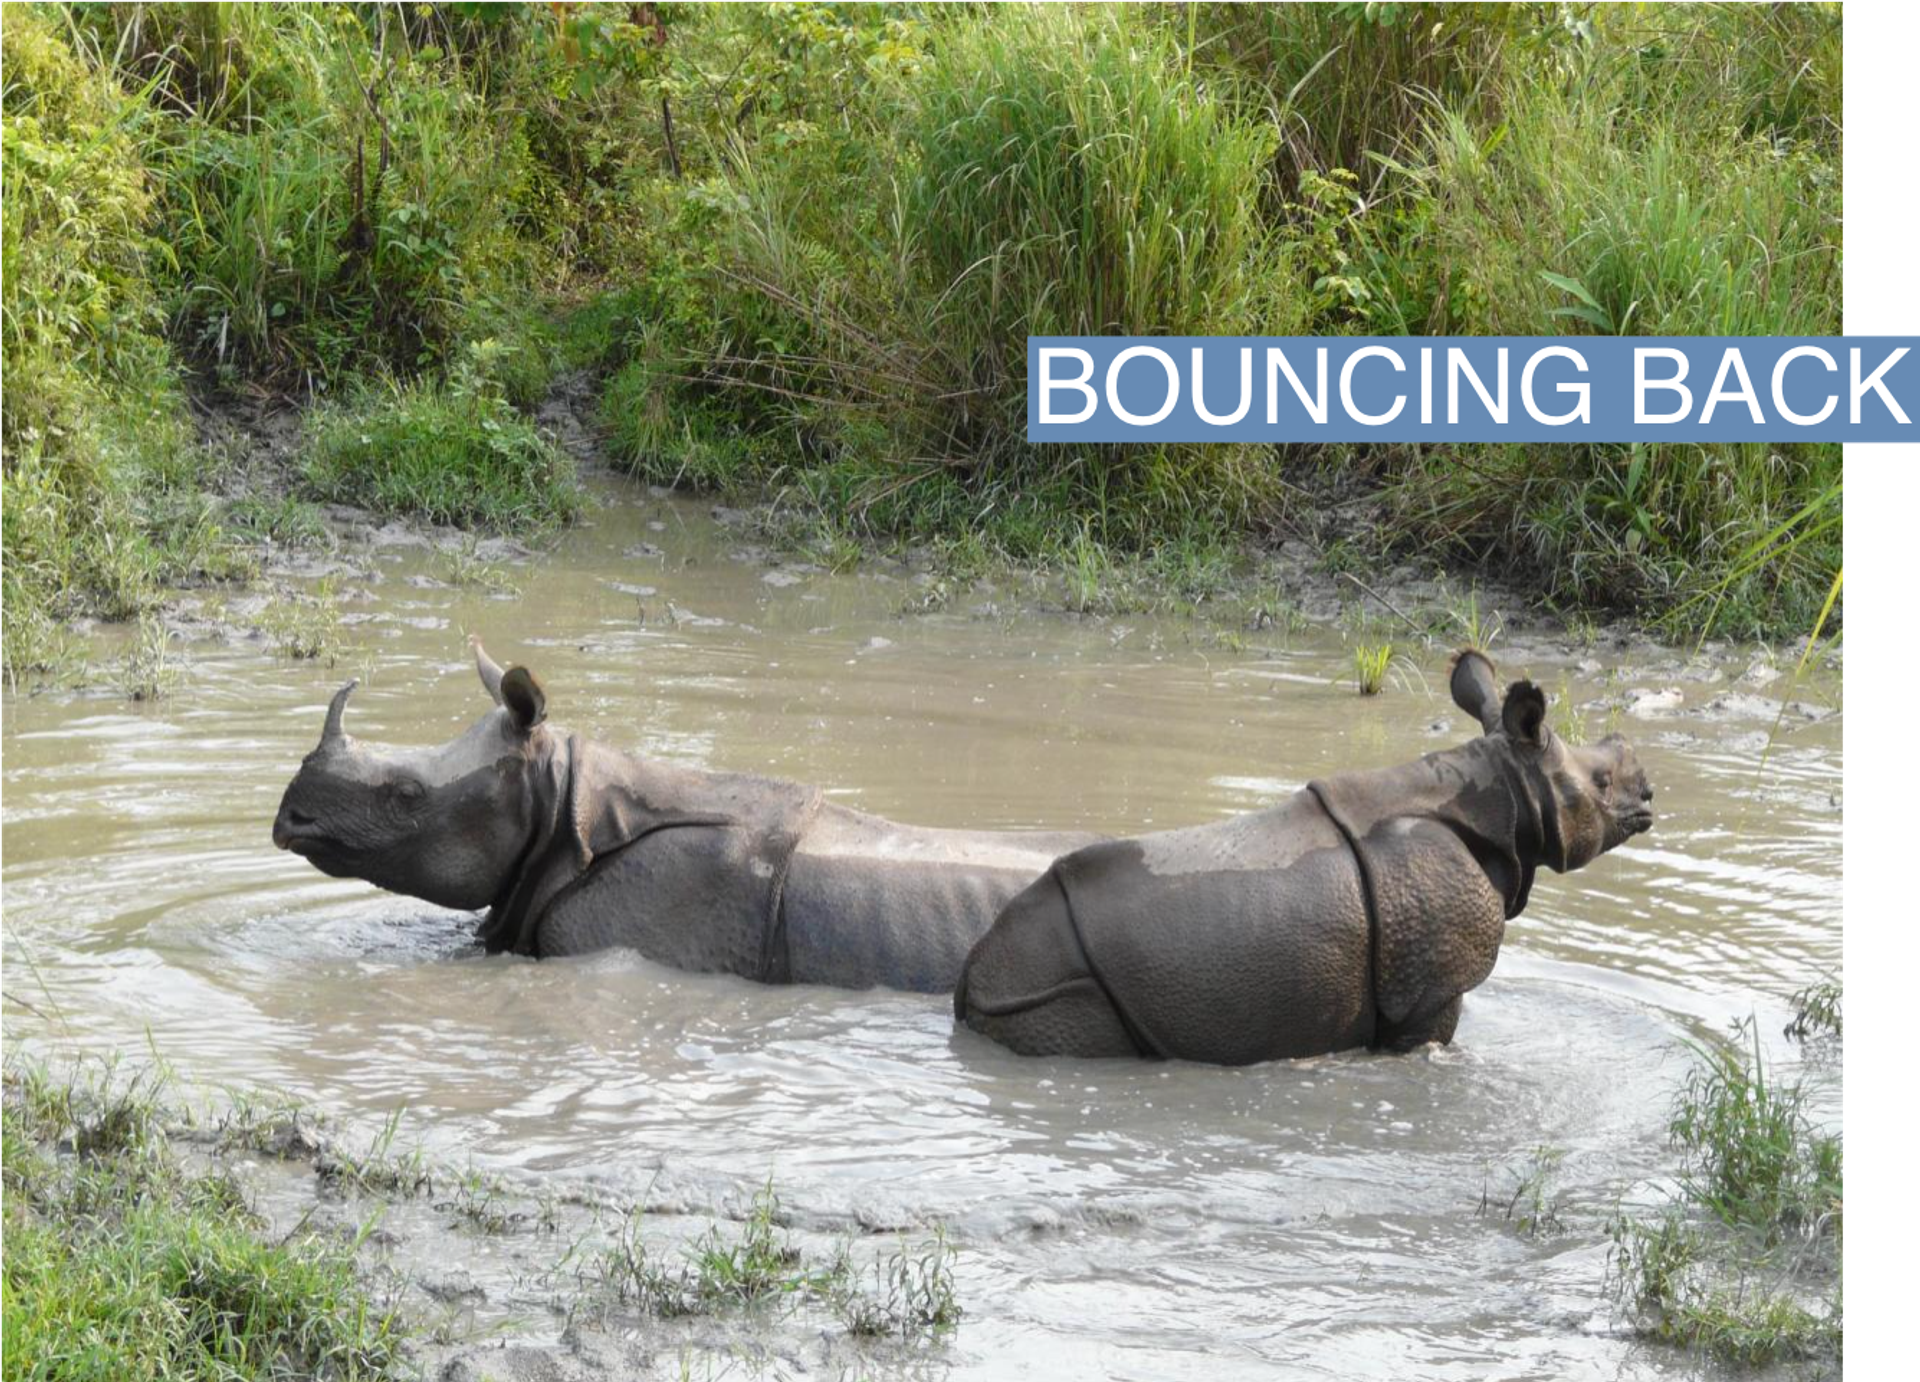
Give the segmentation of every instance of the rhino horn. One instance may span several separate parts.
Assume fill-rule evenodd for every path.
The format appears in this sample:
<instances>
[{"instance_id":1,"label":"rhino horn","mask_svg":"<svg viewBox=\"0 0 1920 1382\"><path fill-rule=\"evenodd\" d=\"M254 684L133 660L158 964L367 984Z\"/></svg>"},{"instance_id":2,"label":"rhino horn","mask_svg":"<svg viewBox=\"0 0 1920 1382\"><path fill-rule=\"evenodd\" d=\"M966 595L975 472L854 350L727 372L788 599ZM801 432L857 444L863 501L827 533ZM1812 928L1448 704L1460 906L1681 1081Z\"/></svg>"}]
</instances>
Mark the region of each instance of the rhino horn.
<instances>
[{"instance_id":1,"label":"rhino horn","mask_svg":"<svg viewBox=\"0 0 1920 1382\"><path fill-rule=\"evenodd\" d=\"M1455 653L1452 664L1449 684L1452 698L1457 706L1478 720L1487 734L1496 733L1502 726L1502 700L1495 678L1495 670L1490 658L1477 648L1467 647Z\"/></svg>"},{"instance_id":2,"label":"rhino horn","mask_svg":"<svg viewBox=\"0 0 1920 1382\"><path fill-rule=\"evenodd\" d=\"M328 709L321 744L322 748L342 741L346 738L343 727L344 711L348 700L359 683L356 677L350 680L333 696Z\"/></svg>"},{"instance_id":3,"label":"rhino horn","mask_svg":"<svg viewBox=\"0 0 1920 1382\"><path fill-rule=\"evenodd\" d=\"M477 669L483 684L496 705L502 704L502 681L505 671L486 653L478 635L471 635L468 641L475 656Z\"/></svg>"}]
</instances>

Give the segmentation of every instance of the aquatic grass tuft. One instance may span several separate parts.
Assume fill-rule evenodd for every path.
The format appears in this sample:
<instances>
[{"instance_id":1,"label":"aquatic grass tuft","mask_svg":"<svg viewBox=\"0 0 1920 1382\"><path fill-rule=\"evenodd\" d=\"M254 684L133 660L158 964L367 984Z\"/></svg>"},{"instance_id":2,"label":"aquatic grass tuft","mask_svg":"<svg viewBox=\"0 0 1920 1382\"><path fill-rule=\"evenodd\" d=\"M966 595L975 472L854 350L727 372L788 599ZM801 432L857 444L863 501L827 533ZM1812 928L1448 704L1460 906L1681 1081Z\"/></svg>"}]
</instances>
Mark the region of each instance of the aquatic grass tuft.
<instances>
[{"instance_id":1,"label":"aquatic grass tuft","mask_svg":"<svg viewBox=\"0 0 1920 1382\"><path fill-rule=\"evenodd\" d=\"M635 1204L623 1217L612 1241L589 1259L583 1275L618 1300L657 1318L672 1319L781 1305L789 1309L812 1307L828 1310L855 1337L935 1338L955 1329L962 1315L952 1273L954 1250L940 1227L928 1241L913 1245L903 1239L894 1253L874 1259L871 1286L864 1285L847 1246L823 1259L809 1259L780 1227L780 1203L770 1180L757 1191L739 1231L728 1233L715 1224L681 1249L675 1261L661 1261L645 1238L645 1207Z\"/></svg>"},{"instance_id":2,"label":"aquatic grass tuft","mask_svg":"<svg viewBox=\"0 0 1920 1382\"><path fill-rule=\"evenodd\" d=\"M121 689L128 698L137 701L157 701L167 697L182 677L179 661L172 652L172 634L158 613L148 611L140 615L121 661Z\"/></svg>"},{"instance_id":3,"label":"aquatic grass tuft","mask_svg":"<svg viewBox=\"0 0 1920 1382\"><path fill-rule=\"evenodd\" d=\"M1355 686L1361 696L1372 696L1380 694L1384 687L1386 675L1393 658L1393 649L1391 643L1375 644L1357 644L1353 651L1353 659Z\"/></svg>"},{"instance_id":4,"label":"aquatic grass tuft","mask_svg":"<svg viewBox=\"0 0 1920 1382\"><path fill-rule=\"evenodd\" d=\"M324 577L309 594L278 593L260 616L260 626L277 654L290 659L324 661L327 666L335 665L344 648L344 634L340 609L333 577Z\"/></svg>"},{"instance_id":5,"label":"aquatic grass tuft","mask_svg":"<svg viewBox=\"0 0 1920 1382\"><path fill-rule=\"evenodd\" d=\"M1520 1166L1506 1168L1511 1188L1497 1194L1490 1179L1483 1187L1478 1213L1484 1218L1496 1213L1522 1237L1533 1238L1560 1232L1564 1226L1552 1187L1566 1154L1565 1149L1541 1146L1535 1148Z\"/></svg>"},{"instance_id":6,"label":"aquatic grass tuft","mask_svg":"<svg viewBox=\"0 0 1920 1382\"><path fill-rule=\"evenodd\" d=\"M895 1336L905 1340L938 1337L957 1328L964 1313L956 1294L952 1266L954 1251L943 1228L937 1228L932 1239L916 1247L903 1243L895 1252L874 1262L872 1290L861 1290L853 1283L850 1265L840 1270L841 1286L833 1295L833 1310L851 1335L873 1338Z\"/></svg>"},{"instance_id":7,"label":"aquatic grass tuft","mask_svg":"<svg viewBox=\"0 0 1920 1382\"><path fill-rule=\"evenodd\" d=\"M1842 990L1838 980L1824 979L1808 985L1795 992L1790 1000L1794 1014L1784 1030L1784 1034L1792 1039L1804 1041L1825 1036L1839 1038L1842 1034Z\"/></svg>"},{"instance_id":8,"label":"aquatic grass tuft","mask_svg":"<svg viewBox=\"0 0 1920 1382\"><path fill-rule=\"evenodd\" d=\"M1839 1137L1814 1130L1805 1111L1805 1091L1800 1084L1781 1080L1766 1064L1751 1019L1736 1029L1736 1042L1725 1046L1693 1046L1696 1062L1688 1073L1668 1128L1673 1142L1682 1152L1687 1197L1713 1212L1730 1228L1752 1231L1771 1242L1792 1234L1840 1232L1842 1151Z\"/></svg>"},{"instance_id":9,"label":"aquatic grass tuft","mask_svg":"<svg viewBox=\"0 0 1920 1382\"><path fill-rule=\"evenodd\" d=\"M417 1146L403 1153L394 1150L404 1111L396 1108L363 1152L355 1152L331 1143L321 1149L315 1160L315 1170L322 1182L338 1191L401 1199L432 1194L435 1168L428 1163L424 1150Z\"/></svg>"},{"instance_id":10,"label":"aquatic grass tuft","mask_svg":"<svg viewBox=\"0 0 1920 1382\"><path fill-rule=\"evenodd\" d=\"M1767 1067L1751 1019L1736 1026L1733 1041L1717 1047L1688 1044L1696 1059L1676 1097L1669 1133L1683 1155L1679 1189L1652 1213L1619 1212L1610 1224L1609 1285L1617 1304L1643 1336L1753 1367L1786 1360L1838 1361L1842 1350L1841 1260L1843 1172L1840 1138L1817 1128L1806 1113L1806 1090Z\"/></svg>"},{"instance_id":11,"label":"aquatic grass tuft","mask_svg":"<svg viewBox=\"0 0 1920 1382\"><path fill-rule=\"evenodd\" d=\"M1638 1333L1649 1338L1752 1368L1796 1360L1838 1360L1842 1350L1843 1317L1837 1280L1824 1302L1794 1282L1791 1274L1729 1269L1723 1249L1681 1211L1671 1210L1651 1221L1620 1215L1610 1225L1609 1275L1616 1296L1630 1307Z\"/></svg>"}]
</instances>

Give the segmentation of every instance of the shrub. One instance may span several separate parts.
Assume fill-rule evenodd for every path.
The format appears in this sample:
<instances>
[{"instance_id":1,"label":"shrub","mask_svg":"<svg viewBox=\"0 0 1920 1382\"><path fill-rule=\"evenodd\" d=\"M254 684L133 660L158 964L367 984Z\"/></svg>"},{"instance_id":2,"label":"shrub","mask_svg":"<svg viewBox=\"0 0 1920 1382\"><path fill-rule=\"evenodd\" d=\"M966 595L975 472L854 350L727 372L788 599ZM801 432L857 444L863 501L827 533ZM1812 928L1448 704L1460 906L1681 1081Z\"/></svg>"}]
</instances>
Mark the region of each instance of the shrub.
<instances>
[{"instance_id":1,"label":"shrub","mask_svg":"<svg viewBox=\"0 0 1920 1382\"><path fill-rule=\"evenodd\" d=\"M4 449L5 667L9 679L49 667L61 657L60 619L88 610L123 618L149 601L157 578L220 564L220 540L196 491L199 457L184 419L165 343L152 273L165 256L151 233L153 187L138 150L150 113L122 89L86 46L73 46L47 13L23 9L4 26L4 314L5 407L0 417L0 449Z\"/></svg>"}]
</instances>

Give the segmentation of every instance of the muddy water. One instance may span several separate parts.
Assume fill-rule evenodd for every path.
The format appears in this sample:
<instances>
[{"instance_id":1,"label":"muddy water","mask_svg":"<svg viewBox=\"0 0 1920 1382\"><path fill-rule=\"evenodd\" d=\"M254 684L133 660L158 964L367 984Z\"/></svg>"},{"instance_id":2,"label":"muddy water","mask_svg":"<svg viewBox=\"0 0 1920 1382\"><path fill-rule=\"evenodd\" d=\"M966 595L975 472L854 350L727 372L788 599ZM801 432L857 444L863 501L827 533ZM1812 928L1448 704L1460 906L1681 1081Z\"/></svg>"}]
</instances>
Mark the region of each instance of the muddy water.
<instances>
[{"instance_id":1,"label":"muddy water","mask_svg":"<svg viewBox=\"0 0 1920 1382\"><path fill-rule=\"evenodd\" d=\"M283 783L317 736L327 695L350 672L366 679L349 715L357 736L401 745L444 741L482 710L462 633L540 670L558 721L647 755L815 781L859 808L930 824L1143 831L1256 808L1319 774L1404 759L1464 738L1472 727L1445 703L1442 651L1375 700L1354 696L1337 634L1259 634L1234 647L1188 619L1085 620L1034 611L1006 592L965 595L937 614L900 614L925 591L904 568L837 576L771 561L698 505L609 488L609 504L550 556L510 568L518 596L447 586L445 557L401 544L351 554L340 584L358 652L334 670L283 661L247 640L195 643L181 692L155 710L94 696L7 698L4 730L5 968L10 1040L45 1054L155 1048L195 1080L286 1089L353 1127L377 1128L397 1106L432 1154L510 1174L725 1210L772 1176L796 1225L828 1236L946 1223L959 1245L960 1332L913 1367L932 1376L1665 1377L1688 1369L1621 1336L1602 1303L1603 1216L1674 1168L1662 1141L1666 1103L1684 1064L1675 1044L1750 1013L1778 1033L1787 992L1840 964L1840 719L1782 718L1737 684L1751 659L1502 644L1503 670L1529 670L1573 706L1677 687L1678 709L1620 716L1658 788L1658 827L1579 875L1541 877L1491 980L1471 996L1454 1046L1405 1059L1347 1056L1245 1069L1019 1060L954 1027L941 998L789 988L668 971L625 952L547 964L475 954L471 918L321 876L268 841ZM1555 1186L1564 1230L1529 1239L1479 1205L1541 1146L1565 1151ZM1792 694L1831 709L1840 687L1828 673ZM520 1310L512 1328L551 1337L559 1322Z\"/></svg>"}]
</instances>

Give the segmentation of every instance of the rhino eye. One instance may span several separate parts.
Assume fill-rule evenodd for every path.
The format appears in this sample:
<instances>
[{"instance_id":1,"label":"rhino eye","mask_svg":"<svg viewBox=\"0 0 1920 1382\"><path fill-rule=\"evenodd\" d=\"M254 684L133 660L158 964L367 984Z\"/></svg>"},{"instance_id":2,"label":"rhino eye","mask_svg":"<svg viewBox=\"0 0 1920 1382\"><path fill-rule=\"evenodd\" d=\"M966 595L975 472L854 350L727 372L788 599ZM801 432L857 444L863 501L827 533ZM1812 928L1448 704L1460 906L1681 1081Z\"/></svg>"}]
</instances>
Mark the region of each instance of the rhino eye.
<instances>
[{"instance_id":1,"label":"rhino eye","mask_svg":"<svg viewBox=\"0 0 1920 1382\"><path fill-rule=\"evenodd\" d=\"M1612 772L1604 768L1594 770L1592 777L1595 787L1603 791L1611 788L1613 777Z\"/></svg>"},{"instance_id":2,"label":"rhino eye","mask_svg":"<svg viewBox=\"0 0 1920 1382\"><path fill-rule=\"evenodd\" d=\"M424 784L417 779L407 778L399 778L392 784L393 794L402 801L408 803L416 802L424 797L426 790Z\"/></svg>"}]
</instances>

